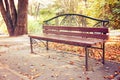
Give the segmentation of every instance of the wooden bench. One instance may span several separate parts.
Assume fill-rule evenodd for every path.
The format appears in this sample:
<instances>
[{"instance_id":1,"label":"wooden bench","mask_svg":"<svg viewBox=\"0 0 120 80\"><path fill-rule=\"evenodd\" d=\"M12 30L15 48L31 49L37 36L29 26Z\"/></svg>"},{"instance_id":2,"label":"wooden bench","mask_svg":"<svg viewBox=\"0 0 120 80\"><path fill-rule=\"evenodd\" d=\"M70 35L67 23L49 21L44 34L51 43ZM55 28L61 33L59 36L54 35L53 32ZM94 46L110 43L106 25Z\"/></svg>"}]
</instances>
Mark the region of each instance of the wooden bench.
<instances>
[{"instance_id":1,"label":"wooden bench","mask_svg":"<svg viewBox=\"0 0 120 80\"><path fill-rule=\"evenodd\" d=\"M88 69L88 48L92 48L101 49L103 53L102 56L102 62L104 65L105 59L105 42L108 38L107 32L108 34L108 28L103 28L105 27L100 28L96 28L84 27L79 27L63 26L43 26L43 34L41 35L29 35L30 39L31 49L32 54L33 52L33 40L31 39L35 39L42 40L46 41L46 46L47 44L46 48L47 50L49 49L48 42L54 42L68 44L70 45L81 46L85 48L85 65L87 71ZM99 47L94 47L94 45L98 44L99 43L103 46Z\"/></svg>"}]
</instances>

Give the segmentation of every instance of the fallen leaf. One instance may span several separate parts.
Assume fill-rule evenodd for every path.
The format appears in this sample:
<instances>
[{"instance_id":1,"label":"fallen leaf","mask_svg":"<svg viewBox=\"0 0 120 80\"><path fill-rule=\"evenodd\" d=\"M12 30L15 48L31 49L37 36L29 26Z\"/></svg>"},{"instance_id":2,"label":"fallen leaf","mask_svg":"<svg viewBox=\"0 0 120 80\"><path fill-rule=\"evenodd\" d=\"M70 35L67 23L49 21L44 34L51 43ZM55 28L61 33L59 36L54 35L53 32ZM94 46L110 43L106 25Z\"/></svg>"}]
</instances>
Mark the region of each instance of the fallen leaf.
<instances>
[{"instance_id":1,"label":"fallen leaf","mask_svg":"<svg viewBox=\"0 0 120 80\"><path fill-rule=\"evenodd\" d=\"M87 76L86 80L90 80L89 76L88 78Z\"/></svg>"},{"instance_id":2,"label":"fallen leaf","mask_svg":"<svg viewBox=\"0 0 120 80\"><path fill-rule=\"evenodd\" d=\"M112 75L108 76L104 76L105 79L114 79L114 76Z\"/></svg>"},{"instance_id":3,"label":"fallen leaf","mask_svg":"<svg viewBox=\"0 0 120 80\"><path fill-rule=\"evenodd\" d=\"M113 75L108 76L104 76L105 79L114 79L118 74L119 76L120 72L119 71L115 71Z\"/></svg>"},{"instance_id":4,"label":"fallen leaf","mask_svg":"<svg viewBox=\"0 0 120 80\"><path fill-rule=\"evenodd\" d=\"M76 80L74 78L70 78L70 80Z\"/></svg>"},{"instance_id":5,"label":"fallen leaf","mask_svg":"<svg viewBox=\"0 0 120 80\"><path fill-rule=\"evenodd\" d=\"M45 64L41 64L41 66L45 66Z\"/></svg>"},{"instance_id":6,"label":"fallen leaf","mask_svg":"<svg viewBox=\"0 0 120 80\"><path fill-rule=\"evenodd\" d=\"M72 61L69 62L70 65L74 65L74 62Z\"/></svg>"},{"instance_id":7,"label":"fallen leaf","mask_svg":"<svg viewBox=\"0 0 120 80\"><path fill-rule=\"evenodd\" d=\"M36 72L38 70L34 68L34 69L31 70L31 72Z\"/></svg>"},{"instance_id":8,"label":"fallen leaf","mask_svg":"<svg viewBox=\"0 0 120 80\"><path fill-rule=\"evenodd\" d=\"M31 78L34 79L38 77L40 77L41 73L38 73L36 74Z\"/></svg>"}]
</instances>

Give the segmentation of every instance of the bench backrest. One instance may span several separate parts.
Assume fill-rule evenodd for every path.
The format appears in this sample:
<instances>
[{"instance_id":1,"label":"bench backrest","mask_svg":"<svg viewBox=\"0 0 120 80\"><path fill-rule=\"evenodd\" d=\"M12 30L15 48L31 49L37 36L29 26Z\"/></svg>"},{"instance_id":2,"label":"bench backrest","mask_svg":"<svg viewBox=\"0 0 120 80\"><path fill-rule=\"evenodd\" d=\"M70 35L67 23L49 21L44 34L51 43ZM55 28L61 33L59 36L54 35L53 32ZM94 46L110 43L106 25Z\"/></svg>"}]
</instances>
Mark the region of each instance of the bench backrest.
<instances>
[{"instance_id":1,"label":"bench backrest","mask_svg":"<svg viewBox=\"0 0 120 80\"><path fill-rule=\"evenodd\" d=\"M74 36L79 38L80 37L91 38L104 39L102 40L108 39L108 37L107 33L109 32L108 28L103 27L101 28L84 27L78 27L64 26L43 26L43 33L48 34L59 35Z\"/></svg>"}]
</instances>

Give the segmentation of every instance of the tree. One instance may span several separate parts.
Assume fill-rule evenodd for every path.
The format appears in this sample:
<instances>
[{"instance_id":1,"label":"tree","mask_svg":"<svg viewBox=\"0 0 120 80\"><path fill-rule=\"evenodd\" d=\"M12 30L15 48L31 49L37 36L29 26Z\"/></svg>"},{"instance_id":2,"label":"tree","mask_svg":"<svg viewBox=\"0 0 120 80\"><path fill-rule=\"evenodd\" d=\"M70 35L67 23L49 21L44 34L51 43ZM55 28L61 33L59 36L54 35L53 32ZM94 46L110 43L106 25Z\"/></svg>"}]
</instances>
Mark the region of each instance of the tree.
<instances>
[{"instance_id":1,"label":"tree","mask_svg":"<svg viewBox=\"0 0 120 80\"><path fill-rule=\"evenodd\" d=\"M28 5L28 0L18 0L18 11L17 8L15 6L14 0L0 0L0 10L3 18L7 27L8 32L10 36L16 36L20 35L27 34L27 19Z\"/></svg>"},{"instance_id":2,"label":"tree","mask_svg":"<svg viewBox=\"0 0 120 80\"><path fill-rule=\"evenodd\" d=\"M55 5L53 5L57 7L55 8L59 10L57 10L58 14L59 14L63 13L61 14L66 13L81 13L80 6L80 4L82 0L55 0Z\"/></svg>"}]
</instances>

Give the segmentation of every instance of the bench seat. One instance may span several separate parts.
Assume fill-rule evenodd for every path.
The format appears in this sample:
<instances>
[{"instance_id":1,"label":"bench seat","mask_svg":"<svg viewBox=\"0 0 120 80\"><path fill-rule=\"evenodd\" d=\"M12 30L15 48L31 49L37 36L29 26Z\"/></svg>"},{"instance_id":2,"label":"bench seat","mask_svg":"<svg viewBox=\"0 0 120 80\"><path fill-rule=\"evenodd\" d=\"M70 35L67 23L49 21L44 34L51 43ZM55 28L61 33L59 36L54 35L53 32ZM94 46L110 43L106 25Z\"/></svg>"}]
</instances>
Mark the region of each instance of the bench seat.
<instances>
[{"instance_id":1,"label":"bench seat","mask_svg":"<svg viewBox=\"0 0 120 80\"><path fill-rule=\"evenodd\" d=\"M71 45L80 46L87 47L91 47L96 44L99 43L103 43L104 40L98 39L84 38L79 37L78 39L78 37L70 36L54 35L44 34L40 34L42 35L29 35L29 37L31 37L35 39L43 40L48 41L62 43Z\"/></svg>"}]
</instances>

